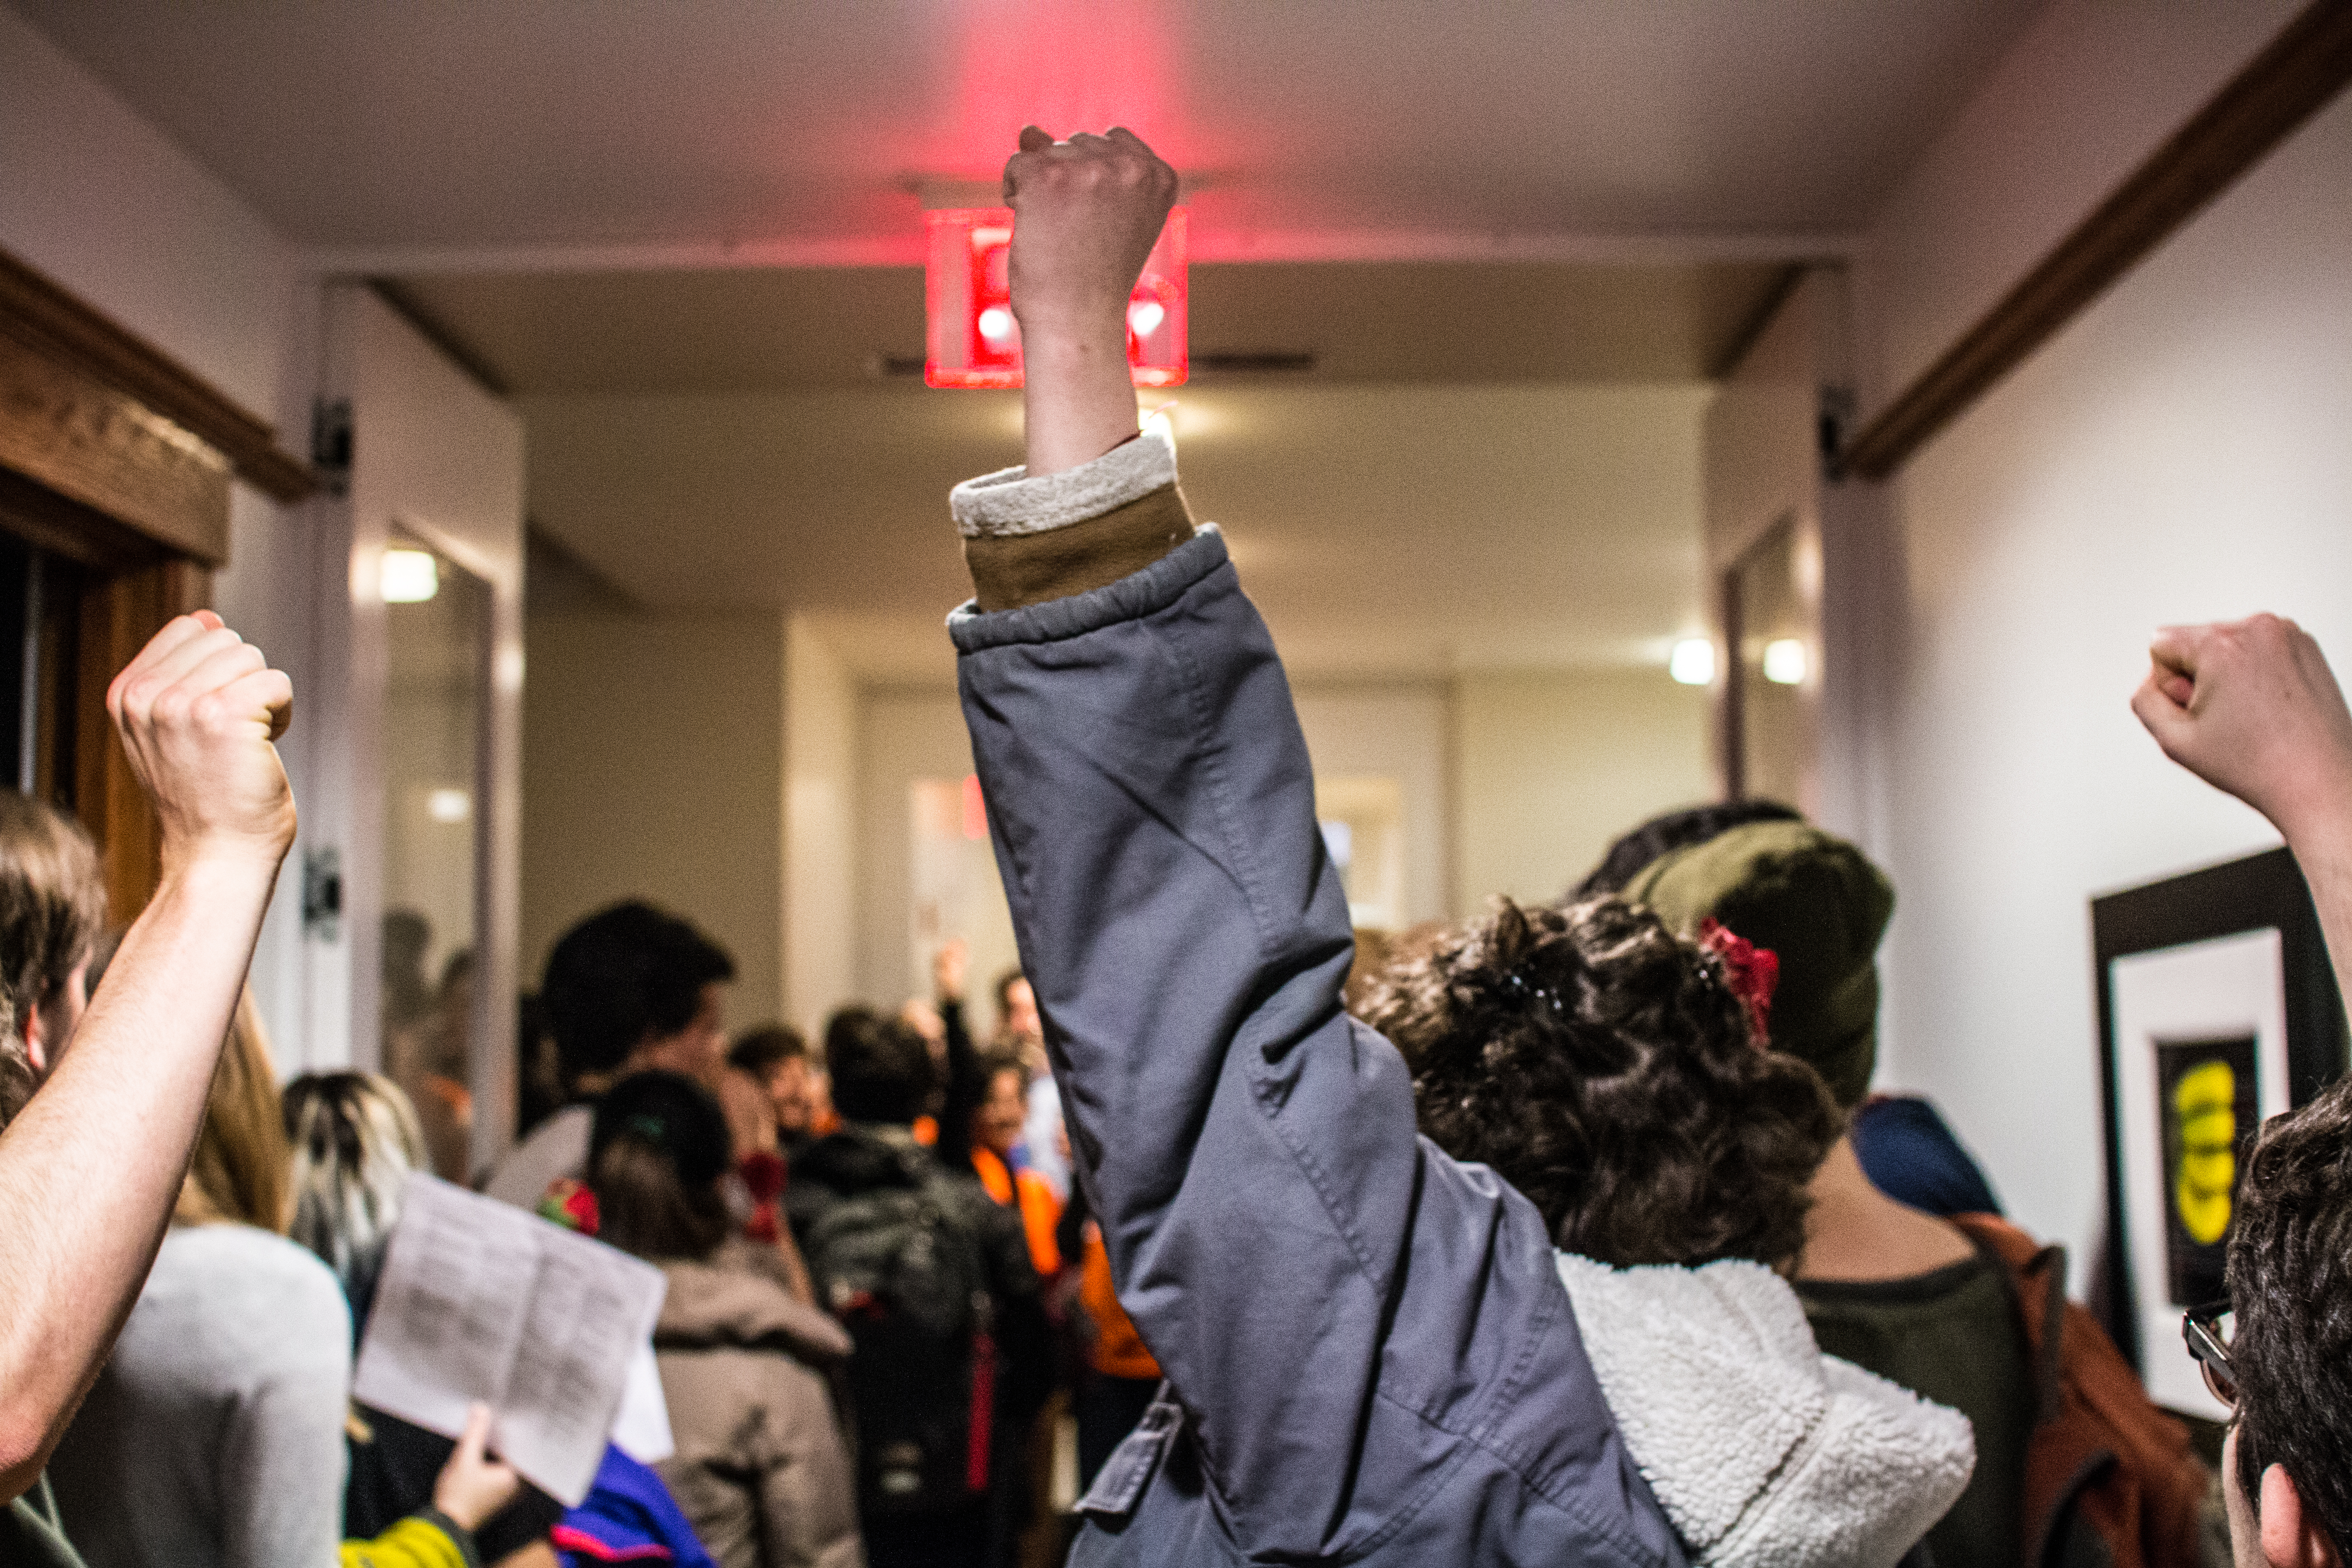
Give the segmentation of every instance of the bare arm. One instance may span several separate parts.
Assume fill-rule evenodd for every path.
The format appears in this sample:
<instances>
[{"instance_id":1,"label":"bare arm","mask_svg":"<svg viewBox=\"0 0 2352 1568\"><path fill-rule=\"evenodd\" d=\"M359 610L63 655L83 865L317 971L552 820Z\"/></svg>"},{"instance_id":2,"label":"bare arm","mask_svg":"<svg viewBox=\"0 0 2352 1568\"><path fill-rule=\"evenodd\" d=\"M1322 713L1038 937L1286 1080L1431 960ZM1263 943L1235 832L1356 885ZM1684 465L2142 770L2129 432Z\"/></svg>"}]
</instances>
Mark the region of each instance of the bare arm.
<instances>
[{"instance_id":1,"label":"bare arm","mask_svg":"<svg viewBox=\"0 0 2352 1568\"><path fill-rule=\"evenodd\" d=\"M150 1269L200 1126L206 1092L279 865L295 832L294 805L272 742L291 704L290 682L207 611L169 624L112 683L107 700L135 771L155 804L162 826L162 880L154 898L126 936L103 987L58 1070L0 1138L0 1271L8 1304L0 1316L0 1497L14 1498L31 1486L107 1354Z\"/></svg>"},{"instance_id":2,"label":"bare arm","mask_svg":"<svg viewBox=\"0 0 2352 1568\"><path fill-rule=\"evenodd\" d=\"M1017 216L1010 260L1012 306L1023 331L1027 472L1033 479L1073 468L1110 450L1138 431L1134 392L1126 355L1128 300L1175 197L1177 176L1139 139L1121 127L1101 136L1081 133L1059 144L1034 125L1021 132L1020 152L1006 164L1004 191Z\"/></svg>"},{"instance_id":3,"label":"bare arm","mask_svg":"<svg viewBox=\"0 0 2352 1568\"><path fill-rule=\"evenodd\" d=\"M2292 621L2263 614L2237 623L2163 628L2151 644L2152 668L2132 701L2136 712L2170 759L2262 813L2281 831L2311 888L2341 991L2352 999L2352 714L2316 643Z\"/></svg>"}]
</instances>

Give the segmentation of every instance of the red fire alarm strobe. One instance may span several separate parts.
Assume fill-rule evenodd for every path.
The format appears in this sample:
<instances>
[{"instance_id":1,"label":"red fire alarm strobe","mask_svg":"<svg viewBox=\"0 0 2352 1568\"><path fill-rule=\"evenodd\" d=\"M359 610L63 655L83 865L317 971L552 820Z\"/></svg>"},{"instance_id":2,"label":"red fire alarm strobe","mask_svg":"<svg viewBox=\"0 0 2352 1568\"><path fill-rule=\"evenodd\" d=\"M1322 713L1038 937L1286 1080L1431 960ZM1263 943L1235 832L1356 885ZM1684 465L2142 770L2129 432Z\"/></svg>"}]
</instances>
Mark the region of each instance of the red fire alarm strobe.
<instances>
[{"instance_id":1,"label":"red fire alarm strobe","mask_svg":"<svg viewBox=\"0 0 2352 1568\"><path fill-rule=\"evenodd\" d=\"M927 280L928 346L924 380L933 387L1017 388L1023 382L1020 334L1009 303L1008 258L1014 214L1009 208L934 210L927 213L929 233ZM1173 208L1136 285L1128 310L1128 355L1137 386L1174 386L1186 382L1189 364L1187 342L1186 210Z\"/></svg>"}]
</instances>

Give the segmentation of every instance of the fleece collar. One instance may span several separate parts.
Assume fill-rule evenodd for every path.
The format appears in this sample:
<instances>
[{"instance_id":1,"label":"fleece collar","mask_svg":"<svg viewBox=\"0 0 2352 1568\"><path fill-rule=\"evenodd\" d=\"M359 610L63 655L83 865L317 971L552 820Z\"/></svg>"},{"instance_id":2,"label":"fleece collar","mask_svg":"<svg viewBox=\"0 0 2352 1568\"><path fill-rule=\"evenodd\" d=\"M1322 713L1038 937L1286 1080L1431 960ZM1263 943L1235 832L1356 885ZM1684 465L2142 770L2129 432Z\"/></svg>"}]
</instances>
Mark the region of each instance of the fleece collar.
<instances>
[{"instance_id":1,"label":"fleece collar","mask_svg":"<svg viewBox=\"0 0 2352 1568\"><path fill-rule=\"evenodd\" d=\"M1007 537L1045 532L1097 517L1177 481L1175 447L1163 425L1155 423L1112 450L1073 469L1033 479L1016 466L959 483L950 492L950 511L963 537Z\"/></svg>"},{"instance_id":2,"label":"fleece collar","mask_svg":"<svg viewBox=\"0 0 2352 1568\"><path fill-rule=\"evenodd\" d=\"M1564 1252L1556 1258L1588 1355L1632 1455L1696 1564L1743 1568L1890 1568L1939 1520L1968 1484L1975 1458L1971 1428L1965 1417L1818 1350L1793 1289L1771 1270L1751 1262L1619 1269Z\"/></svg>"}]
</instances>

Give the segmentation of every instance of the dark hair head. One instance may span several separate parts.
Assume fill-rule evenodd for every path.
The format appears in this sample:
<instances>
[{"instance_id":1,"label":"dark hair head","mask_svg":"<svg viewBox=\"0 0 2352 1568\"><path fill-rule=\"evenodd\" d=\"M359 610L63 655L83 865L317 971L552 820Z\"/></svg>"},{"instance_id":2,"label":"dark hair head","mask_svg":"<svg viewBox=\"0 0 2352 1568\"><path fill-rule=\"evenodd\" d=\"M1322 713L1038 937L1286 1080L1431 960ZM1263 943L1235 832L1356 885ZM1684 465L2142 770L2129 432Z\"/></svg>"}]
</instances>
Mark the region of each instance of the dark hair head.
<instances>
[{"instance_id":1,"label":"dark hair head","mask_svg":"<svg viewBox=\"0 0 2352 1568\"><path fill-rule=\"evenodd\" d=\"M615 1069L643 1043L685 1030L701 1005L704 986L735 978L732 958L688 922L640 901L629 901L609 908L578 923L559 941L549 956L541 994L541 1003L567 1078Z\"/></svg>"},{"instance_id":2,"label":"dark hair head","mask_svg":"<svg viewBox=\"0 0 2352 1568\"><path fill-rule=\"evenodd\" d=\"M79 824L39 800L11 791L0 791L0 987L20 1025L32 1011L52 1001L65 986L75 967L89 954L106 921L107 897L93 844Z\"/></svg>"},{"instance_id":3,"label":"dark hair head","mask_svg":"<svg viewBox=\"0 0 2352 1568\"><path fill-rule=\"evenodd\" d=\"M993 984L992 995L1000 1019L1009 1011L1009 994L1013 985L1026 979L1022 966L1014 965L999 974Z\"/></svg>"},{"instance_id":4,"label":"dark hair head","mask_svg":"<svg viewBox=\"0 0 2352 1568\"><path fill-rule=\"evenodd\" d=\"M1601 861L1560 903L1620 892L1634 875L1665 853L1715 837L1729 828L1759 821L1801 821L1801 814L1784 805L1761 798L1696 805L1668 812L1647 820L1613 842Z\"/></svg>"},{"instance_id":5,"label":"dark hair head","mask_svg":"<svg viewBox=\"0 0 2352 1568\"><path fill-rule=\"evenodd\" d=\"M729 1065L763 1079L783 1061L807 1058L807 1045L799 1031L786 1025L773 1024L749 1030L737 1039L728 1054Z\"/></svg>"},{"instance_id":6,"label":"dark hair head","mask_svg":"<svg viewBox=\"0 0 2352 1568\"><path fill-rule=\"evenodd\" d=\"M2340 1550L2352 1544L2352 1078L2341 1079L2305 1107L2267 1122L2247 1156L2228 1254L2227 1273L2235 1321L2230 1352L2239 1390L2238 1476L2250 1505L2259 1505L2262 1472L2275 1462L2292 1477L2305 1509Z\"/></svg>"},{"instance_id":7,"label":"dark hair head","mask_svg":"<svg viewBox=\"0 0 2352 1568\"><path fill-rule=\"evenodd\" d=\"M1559 909L1524 909L1505 898L1487 919L1454 928L1372 982L1365 1019L1394 1040L1412 1064L1422 1131L1455 1158L1486 1163L1537 1204L1558 1247L1619 1267L1747 1258L1778 1266L1801 1249L1808 1183L1842 1125L1819 1077L1801 1062L1755 1047L1746 1010L1729 989L1718 959L1670 931L1649 911L1605 898Z\"/></svg>"},{"instance_id":8,"label":"dark hair head","mask_svg":"<svg viewBox=\"0 0 2352 1568\"><path fill-rule=\"evenodd\" d=\"M600 1238L642 1258L705 1258L725 1239L730 1221L718 1182L731 1162L731 1145L724 1113L714 1097L695 1081L677 1073L650 1071L633 1075L614 1086L597 1104L591 1135L588 1184L597 1199Z\"/></svg>"},{"instance_id":9,"label":"dark hair head","mask_svg":"<svg viewBox=\"0 0 2352 1568\"><path fill-rule=\"evenodd\" d=\"M905 1125L923 1114L936 1081L929 1047L922 1036L903 1021L858 1005L837 1012L826 1026L825 1049L834 1108L848 1121Z\"/></svg>"}]
</instances>

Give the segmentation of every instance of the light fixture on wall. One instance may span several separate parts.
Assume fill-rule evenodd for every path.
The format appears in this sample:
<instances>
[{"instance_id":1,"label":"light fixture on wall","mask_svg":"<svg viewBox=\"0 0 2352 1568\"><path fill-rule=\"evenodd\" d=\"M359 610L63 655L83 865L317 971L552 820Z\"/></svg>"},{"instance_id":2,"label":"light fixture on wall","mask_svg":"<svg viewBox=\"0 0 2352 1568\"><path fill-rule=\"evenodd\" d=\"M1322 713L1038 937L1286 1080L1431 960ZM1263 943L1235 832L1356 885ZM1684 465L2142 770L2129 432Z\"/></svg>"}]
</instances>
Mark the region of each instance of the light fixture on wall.
<instances>
[{"instance_id":1,"label":"light fixture on wall","mask_svg":"<svg viewBox=\"0 0 2352 1568\"><path fill-rule=\"evenodd\" d=\"M438 591L438 566L436 558L430 552L406 548L391 548L383 553L380 574L380 588L385 604L408 604L430 601Z\"/></svg>"},{"instance_id":2,"label":"light fixture on wall","mask_svg":"<svg viewBox=\"0 0 2352 1568\"><path fill-rule=\"evenodd\" d=\"M430 790L426 798L427 816L437 824L453 825L466 823L471 817L471 799L469 792L459 788L442 787Z\"/></svg>"},{"instance_id":3,"label":"light fixture on wall","mask_svg":"<svg viewBox=\"0 0 2352 1568\"><path fill-rule=\"evenodd\" d=\"M926 212L929 234L926 282L928 328L925 381L933 387L1008 388L1023 384L1019 328L1010 308L1008 265L1014 214L1009 208L950 207ZM1189 369L1186 253L1187 211L1174 207L1139 276L1127 310L1127 347L1133 382L1137 386L1173 386L1185 383Z\"/></svg>"},{"instance_id":4,"label":"light fixture on wall","mask_svg":"<svg viewBox=\"0 0 2352 1568\"><path fill-rule=\"evenodd\" d=\"M1791 637L1776 639L1767 643L1763 650L1761 668L1765 679L1775 684L1789 686L1800 685L1805 680L1809 666L1809 650L1803 639Z\"/></svg>"},{"instance_id":5,"label":"light fixture on wall","mask_svg":"<svg viewBox=\"0 0 2352 1568\"><path fill-rule=\"evenodd\" d=\"M1691 686L1708 686L1714 681L1716 666L1715 647L1709 638L1696 637L1681 639L1673 646L1669 660L1669 674L1675 682Z\"/></svg>"}]
</instances>

